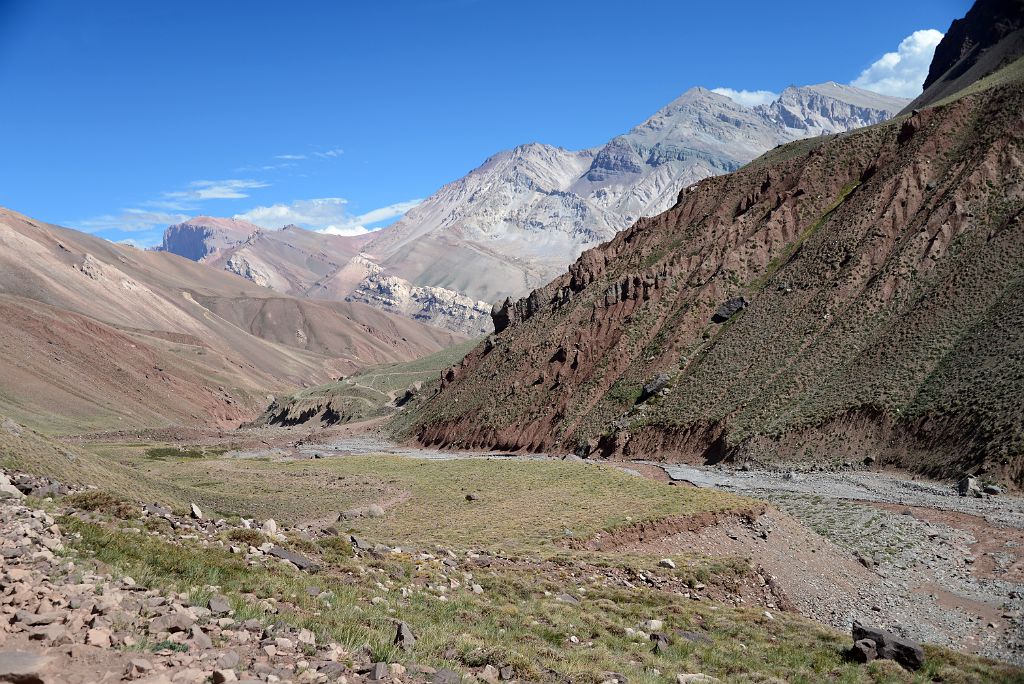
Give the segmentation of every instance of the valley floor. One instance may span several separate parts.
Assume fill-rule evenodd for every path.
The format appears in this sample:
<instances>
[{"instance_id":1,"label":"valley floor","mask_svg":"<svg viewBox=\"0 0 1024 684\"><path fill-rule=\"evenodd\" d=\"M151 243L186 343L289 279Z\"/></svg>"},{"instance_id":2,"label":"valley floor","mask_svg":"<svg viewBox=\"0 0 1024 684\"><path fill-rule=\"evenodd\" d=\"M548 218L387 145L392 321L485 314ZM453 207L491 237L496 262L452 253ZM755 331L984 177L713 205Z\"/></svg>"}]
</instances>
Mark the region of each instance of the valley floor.
<instances>
[{"instance_id":1,"label":"valley floor","mask_svg":"<svg viewBox=\"0 0 1024 684\"><path fill-rule=\"evenodd\" d=\"M82 666L83 682L132 678L157 682L242 680L332 682L392 681L455 684L466 675L478 681L668 682L701 673L725 682L799 682L1024 681L1021 630L1021 499L1006 495L966 502L939 485L862 472L794 475L674 467L648 463L600 463L548 456L439 452L395 445L376 433L377 420L325 429L271 428L231 431L177 429L68 437L54 449L29 442L30 432L4 423L3 468L54 477L79 494L0 501L0 522L6 525L0 567L7 581L5 648L47 657L46 672ZM848 657L852 618L925 642L926 667L914 674L887 660L861 665ZM82 609L82 591L116 598L111 615ZM407 623L417 640L405 650L393 641L400 622ZM164 629L182 614L186 629ZM38 573L43 592L27 590Z\"/></svg>"}]
</instances>

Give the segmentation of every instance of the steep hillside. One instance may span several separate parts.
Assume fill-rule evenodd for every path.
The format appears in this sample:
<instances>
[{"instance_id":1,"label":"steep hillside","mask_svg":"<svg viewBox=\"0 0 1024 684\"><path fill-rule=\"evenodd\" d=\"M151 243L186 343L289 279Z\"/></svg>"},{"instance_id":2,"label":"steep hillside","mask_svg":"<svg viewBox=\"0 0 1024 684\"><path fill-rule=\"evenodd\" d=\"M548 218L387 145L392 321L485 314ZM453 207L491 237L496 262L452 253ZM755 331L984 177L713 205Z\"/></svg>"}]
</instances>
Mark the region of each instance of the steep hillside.
<instances>
[{"instance_id":1,"label":"steep hillside","mask_svg":"<svg viewBox=\"0 0 1024 684\"><path fill-rule=\"evenodd\" d=\"M1024 54L1024 0L978 0L963 18L953 21L936 51L926 79L923 85L924 92L910 104L907 110L934 104L1008 65Z\"/></svg>"},{"instance_id":2,"label":"steep hillside","mask_svg":"<svg viewBox=\"0 0 1024 684\"><path fill-rule=\"evenodd\" d=\"M89 426L149 425L198 420L227 426L252 415L262 406L266 390L318 382L374 364L411 359L452 345L461 337L362 305L299 300L277 295L235 276L168 254L138 250L67 229L41 223L0 208L0 338L4 343L0 369L0 409L15 419L50 430Z\"/></svg>"},{"instance_id":3,"label":"steep hillside","mask_svg":"<svg viewBox=\"0 0 1024 684\"><path fill-rule=\"evenodd\" d=\"M237 275L260 286L295 297L360 303L432 326L462 334L478 335L490 331L489 303L473 300L457 292L437 287L418 287L399 277L387 274L360 251L370 239L370 235L340 236L308 231L292 224L274 232L239 220L197 217L186 222L168 227L158 251L170 252Z\"/></svg>"},{"instance_id":4,"label":"steep hillside","mask_svg":"<svg viewBox=\"0 0 1024 684\"><path fill-rule=\"evenodd\" d=\"M671 460L790 459L826 463L873 458L938 475L985 468L1024 484L1024 417L1018 397L1024 396L1024 193L1024 88L1018 79L869 129L794 143L771 152L736 173L705 180L683 192L674 208L652 219L643 219L608 243L584 253L561 278L495 313L496 334L443 375L439 392L419 405L405 428L426 444L560 451L575 450L582 454Z\"/></svg>"},{"instance_id":5,"label":"steep hillside","mask_svg":"<svg viewBox=\"0 0 1024 684\"><path fill-rule=\"evenodd\" d=\"M368 236L341 236L318 233L290 225L278 231L270 231L257 228L245 241L204 259L206 263L234 273L263 286L285 294L304 298L323 279L332 275L352 258L357 255L368 240Z\"/></svg>"},{"instance_id":6,"label":"steep hillside","mask_svg":"<svg viewBox=\"0 0 1024 684\"><path fill-rule=\"evenodd\" d=\"M884 121L905 105L906 101L831 83L786 90L775 103L749 108L701 87L689 90L643 123L599 148L574 152L542 144L527 144L494 156L466 176L442 188L391 227L380 232L364 249L389 272L418 285L433 285L461 291L475 298L491 301L525 294L556 276L586 248L608 239L643 216L655 215L671 206L680 189L704 178L733 171L776 145L809 136L839 132Z\"/></svg>"}]
</instances>

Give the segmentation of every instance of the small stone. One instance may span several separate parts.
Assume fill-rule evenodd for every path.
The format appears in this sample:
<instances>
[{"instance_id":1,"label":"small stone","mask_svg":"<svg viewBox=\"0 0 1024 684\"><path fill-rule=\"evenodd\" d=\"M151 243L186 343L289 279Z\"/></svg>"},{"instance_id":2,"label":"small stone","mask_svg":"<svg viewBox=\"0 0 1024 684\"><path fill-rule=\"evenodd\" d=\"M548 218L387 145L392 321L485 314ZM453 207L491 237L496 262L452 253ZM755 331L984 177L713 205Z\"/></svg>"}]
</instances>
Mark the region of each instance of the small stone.
<instances>
[{"instance_id":1,"label":"small stone","mask_svg":"<svg viewBox=\"0 0 1024 684\"><path fill-rule=\"evenodd\" d=\"M111 635L110 631L104 629L94 628L93 629L89 629L86 635L86 643L90 645L105 649L111 648Z\"/></svg>"},{"instance_id":2,"label":"small stone","mask_svg":"<svg viewBox=\"0 0 1024 684\"><path fill-rule=\"evenodd\" d=\"M191 641L198 648L204 650L212 648L213 644L211 638L197 625L193 624L190 629Z\"/></svg>"},{"instance_id":3,"label":"small stone","mask_svg":"<svg viewBox=\"0 0 1024 684\"><path fill-rule=\"evenodd\" d=\"M433 673L430 680L433 684L460 684L462 677L456 672L447 668L442 668Z\"/></svg>"},{"instance_id":4,"label":"small stone","mask_svg":"<svg viewBox=\"0 0 1024 684\"><path fill-rule=\"evenodd\" d=\"M261 530L264 534L271 535L276 535L278 531L278 527L276 521L272 518L267 520L261 525Z\"/></svg>"},{"instance_id":5,"label":"small stone","mask_svg":"<svg viewBox=\"0 0 1024 684\"><path fill-rule=\"evenodd\" d=\"M372 681L380 681L385 679L388 675L388 665L384 662L374 663L368 675L368 679Z\"/></svg>"},{"instance_id":6,"label":"small stone","mask_svg":"<svg viewBox=\"0 0 1024 684\"><path fill-rule=\"evenodd\" d=\"M659 560L659 566L670 569L675 569L676 565L673 560L669 558Z\"/></svg>"},{"instance_id":7,"label":"small stone","mask_svg":"<svg viewBox=\"0 0 1024 684\"><path fill-rule=\"evenodd\" d=\"M721 680L702 673L690 673L688 674L677 674L676 679L677 684L718 684Z\"/></svg>"},{"instance_id":8,"label":"small stone","mask_svg":"<svg viewBox=\"0 0 1024 684\"><path fill-rule=\"evenodd\" d=\"M472 592L475 594L482 594L485 592L484 591L481 585L477 584L473 584L472 587Z\"/></svg>"},{"instance_id":9,"label":"small stone","mask_svg":"<svg viewBox=\"0 0 1024 684\"><path fill-rule=\"evenodd\" d=\"M564 593L557 596L556 599L557 601L570 604L579 604L579 599L567 593Z\"/></svg>"},{"instance_id":10,"label":"small stone","mask_svg":"<svg viewBox=\"0 0 1024 684\"><path fill-rule=\"evenodd\" d=\"M393 642L395 645L404 650L409 650L414 646L416 639L409 625L404 622L399 622Z\"/></svg>"},{"instance_id":11,"label":"small stone","mask_svg":"<svg viewBox=\"0 0 1024 684\"><path fill-rule=\"evenodd\" d=\"M227 682L234 682L238 681L236 673L233 669L222 669L220 670L215 670L212 674L212 680L213 684L223 684Z\"/></svg>"},{"instance_id":12,"label":"small stone","mask_svg":"<svg viewBox=\"0 0 1024 684\"><path fill-rule=\"evenodd\" d=\"M197 504L191 502L190 507L190 514L193 519L199 520L203 520L204 516L202 511Z\"/></svg>"},{"instance_id":13,"label":"small stone","mask_svg":"<svg viewBox=\"0 0 1024 684\"><path fill-rule=\"evenodd\" d=\"M646 631L651 632L655 632L663 629L664 625L662 620L655 619L651 619L642 623L642 628Z\"/></svg>"},{"instance_id":14,"label":"small stone","mask_svg":"<svg viewBox=\"0 0 1024 684\"><path fill-rule=\"evenodd\" d=\"M153 671L153 666L151 662L142 658L132 658L129 662L126 668L126 676L129 678L134 678L146 676Z\"/></svg>"},{"instance_id":15,"label":"small stone","mask_svg":"<svg viewBox=\"0 0 1024 684\"><path fill-rule=\"evenodd\" d=\"M477 677L488 684L497 684L500 679L500 673L493 665L488 664L478 673Z\"/></svg>"},{"instance_id":16,"label":"small stone","mask_svg":"<svg viewBox=\"0 0 1024 684\"><path fill-rule=\"evenodd\" d=\"M217 659L216 663L219 668L233 670L240 664L240 657L237 652L229 650L221 654Z\"/></svg>"},{"instance_id":17,"label":"small stone","mask_svg":"<svg viewBox=\"0 0 1024 684\"><path fill-rule=\"evenodd\" d=\"M222 615L229 613L231 610L231 606L227 597L219 594L215 594L210 597L208 604L209 609L213 614Z\"/></svg>"}]
</instances>

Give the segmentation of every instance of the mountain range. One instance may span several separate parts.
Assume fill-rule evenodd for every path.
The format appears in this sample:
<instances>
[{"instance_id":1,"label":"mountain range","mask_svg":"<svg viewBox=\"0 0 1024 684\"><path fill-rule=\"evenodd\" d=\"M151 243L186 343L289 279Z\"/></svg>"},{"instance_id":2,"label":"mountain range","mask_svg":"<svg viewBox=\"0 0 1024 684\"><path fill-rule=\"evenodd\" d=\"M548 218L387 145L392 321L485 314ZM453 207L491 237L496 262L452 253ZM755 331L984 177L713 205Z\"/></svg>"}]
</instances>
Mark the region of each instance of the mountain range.
<instances>
[{"instance_id":1,"label":"mountain range","mask_svg":"<svg viewBox=\"0 0 1024 684\"><path fill-rule=\"evenodd\" d=\"M882 122L906 105L906 101L831 82L813 86L787 88L775 102L751 108L704 88L691 89L635 128L598 148L574 151L535 142L496 154L466 176L441 188L391 227L351 238L312 233L295 227L272 232L237 220L200 217L167 229L160 249L228 270L279 292L311 298L360 301L470 335L488 332L490 303L525 294L555 277L585 249L607 240L642 216L658 214L673 204L680 189L709 176L731 172L772 147L801 138L837 133Z\"/></svg>"},{"instance_id":2,"label":"mountain range","mask_svg":"<svg viewBox=\"0 0 1024 684\"><path fill-rule=\"evenodd\" d=\"M0 208L0 339L4 352L0 358L0 413L51 432L73 429L114 429L187 423L232 426L258 412L268 401L266 392L325 381L377 363L413 359L462 341L464 337L359 303L308 300L282 295L243 279L171 254L141 250L35 220Z\"/></svg>"},{"instance_id":3,"label":"mountain range","mask_svg":"<svg viewBox=\"0 0 1024 684\"><path fill-rule=\"evenodd\" d=\"M494 312L495 333L442 375L438 389L397 418L396 427L425 444L449 447L562 452L574 450L581 456L674 461L799 461L836 466L864 459L945 477L984 473L1024 483L1024 335L1024 63L1018 30L991 31L999 0L976 3L985 21L967 21L942 40L929 84L961 84L960 92L928 88L913 108L888 122L842 135L800 140L770 151L739 170L688 186L667 212L639 220L608 242L584 252L561 276L518 301L508 301ZM1024 17L1017 1L1007 19ZM958 80L973 69L975 81Z\"/></svg>"}]
</instances>

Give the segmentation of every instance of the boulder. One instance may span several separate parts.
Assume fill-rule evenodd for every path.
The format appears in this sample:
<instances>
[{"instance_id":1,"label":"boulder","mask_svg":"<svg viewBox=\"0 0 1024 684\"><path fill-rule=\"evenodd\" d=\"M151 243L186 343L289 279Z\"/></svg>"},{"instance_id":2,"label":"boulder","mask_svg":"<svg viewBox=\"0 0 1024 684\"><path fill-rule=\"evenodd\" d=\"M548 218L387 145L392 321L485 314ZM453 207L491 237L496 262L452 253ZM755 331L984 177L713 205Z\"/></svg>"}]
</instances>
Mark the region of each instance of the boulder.
<instances>
[{"instance_id":1,"label":"boulder","mask_svg":"<svg viewBox=\"0 0 1024 684\"><path fill-rule=\"evenodd\" d=\"M194 519L199 520L203 520L204 516L202 511L197 504L191 502L190 507L190 516Z\"/></svg>"},{"instance_id":2,"label":"boulder","mask_svg":"<svg viewBox=\"0 0 1024 684\"><path fill-rule=\"evenodd\" d=\"M903 638L875 627L864 626L860 622L854 621L852 629L852 634L855 641L869 640L875 643L877 658L893 660L908 670L915 671L921 668L924 663L924 652L920 644L912 640Z\"/></svg>"},{"instance_id":3,"label":"boulder","mask_svg":"<svg viewBox=\"0 0 1024 684\"><path fill-rule=\"evenodd\" d=\"M965 476L958 482L957 487L958 494L963 497L969 496L979 498L982 496L982 491L979 485L977 478L969 476Z\"/></svg>"},{"instance_id":4,"label":"boulder","mask_svg":"<svg viewBox=\"0 0 1024 684\"><path fill-rule=\"evenodd\" d=\"M659 373L658 375L647 382L643 385L640 400L643 401L653 396L668 386L671 381L671 376L666 373Z\"/></svg>"},{"instance_id":5,"label":"boulder","mask_svg":"<svg viewBox=\"0 0 1024 684\"><path fill-rule=\"evenodd\" d=\"M430 681L434 684L460 684L462 678L459 673L447 668L443 668L438 670L431 676Z\"/></svg>"},{"instance_id":6,"label":"boulder","mask_svg":"<svg viewBox=\"0 0 1024 684\"><path fill-rule=\"evenodd\" d=\"M861 663L868 663L878 658L876 643L870 639L856 640L851 650L851 654L854 660Z\"/></svg>"},{"instance_id":7,"label":"boulder","mask_svg":"<svg viewBox=\"0 0 1024 684\"><path fill-rule=\"evenodd\" d=\"M384 662L378 662L373 664L372 668L368 674L368 679L371 681L382 681L388 677L388 665Z\"/></svg>"},{"instance_id":8,"label":"boulder","mask_svg":"<svg viewBox=\"0 0 1024 684\"><path fill-rule=\"evenodd\" d=\"M295 565L298 569L302 570L315 571L319 569L319 565L312 560L302 555L279 546L274 545L269 549L268 553L273 556L290 562Z\"/></svg>"},{"instance_id":9,"label":"boulder","mask_svg":"<svg viewBox=\"0 0 1024 684\"><path fill-rule=\"evenodd\" d=\"M747 300L743 297L736 297L728 300L720 305L716 310L711 319L713 323L723 323L727 321L740 311L744 309L748 306Z\"/></svg>"},{"instance_id":10,"label":"boulder","mask_svg":"<svg viewBox=\"0 0 1024 684\"><path fill-rule=\"evenodd\" d=\"M414 646L416 639L409 625L404 622L399 622L393 644L404 650L409 650Z\"/></svg>"},{"instance_id":11,"label":"boulder","mask_svg":"<svg viewBox=\"0 0 1024 684\"><path fill-rule=\"evenodd\" d=\"M228 598L220 594L213 594L210 598L208 604L209 609L213 614L222 615L229 613L231 610L231 606Z\"/></svg>"},{"instance_id":12,"label":"boulder","mask_svg":"<svg viewBox=\"0 0 1024 684\"><path fill-rule=\"evenodd\" d=\"M20 684L40 684L51 679L44 674L51 658L20 651L2 651L0 655L0 681L9 682L16 682Z\"/></svg>"},{"instance_id":13,"label":"boulder","mask_svg":"<svg viewBox=\"0 0 1024 684\"><path fill-rule=\"evenodd\" d=\"M174 633L187 631L193 625L195 621L183 613L172 613L155 618L150 622L148 630L151 634L158 634L164 632Z\"/></svg>"}]
</instances>

